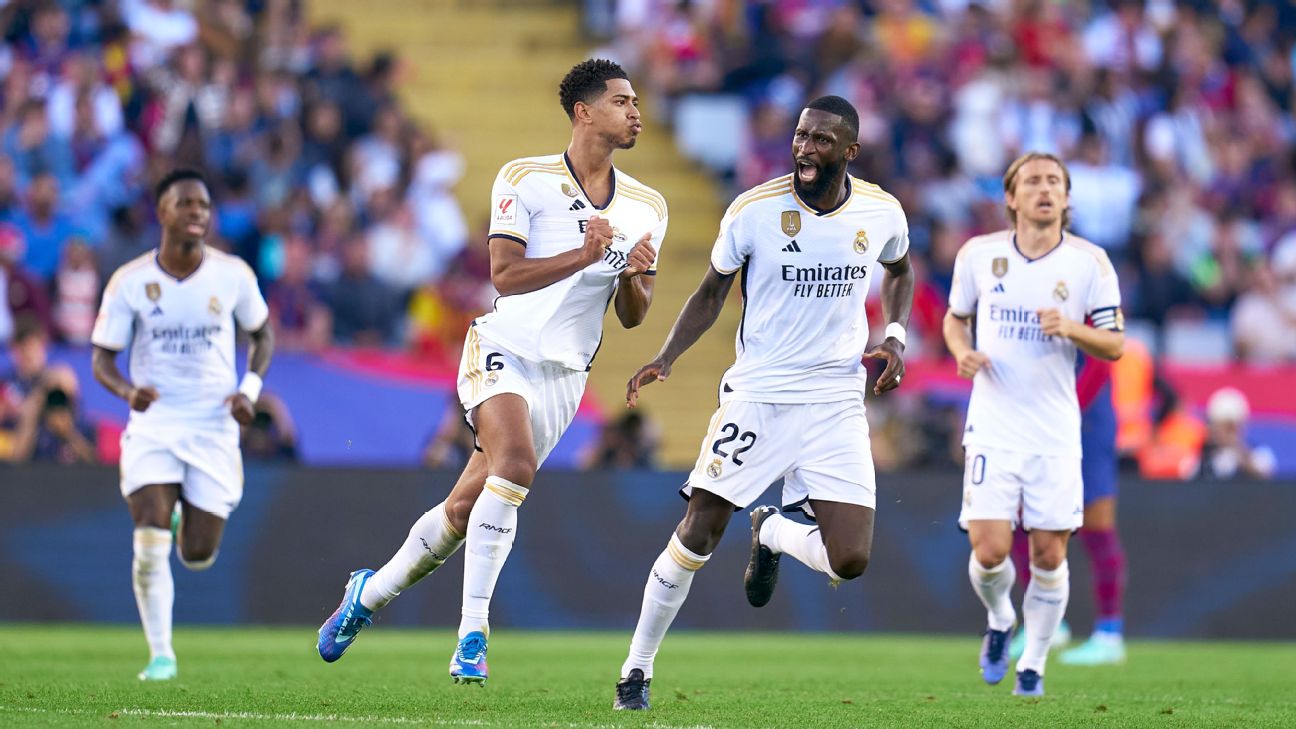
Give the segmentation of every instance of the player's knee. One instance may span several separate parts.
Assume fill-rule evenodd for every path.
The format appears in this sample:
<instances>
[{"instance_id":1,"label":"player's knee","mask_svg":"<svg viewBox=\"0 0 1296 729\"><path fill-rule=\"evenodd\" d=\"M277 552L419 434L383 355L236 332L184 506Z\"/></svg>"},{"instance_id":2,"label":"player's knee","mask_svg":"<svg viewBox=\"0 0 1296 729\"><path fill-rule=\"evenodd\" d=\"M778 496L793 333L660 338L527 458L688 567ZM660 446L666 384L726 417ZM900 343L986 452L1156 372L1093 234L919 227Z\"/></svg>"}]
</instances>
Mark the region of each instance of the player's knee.
<instances>
[{"instance_id":1,"label":"player's knee","mask_svg":"<svg viewBox=\"0 0 1296 729\"><path fill-rule=\"evenodd\" d=\"M505 449L496 457L491 459L491 474L505 479L513 483L530 488L538 468L537 457L533 450L526 448Z\"/></svg>"},{"instance_id":2,"label":"player's knee","mask_svg":"<svg viewBox=\"0 0 1296 729\"><path fill-rule=\"evenodd\" d=\"M185 568L191 571L201 571L210 568L216 561L218 549L215 545L186 545L182 543L179 552L180 561Z\"/></svg>"},{"instance_id":3,"label":"player's knee","mask_svg":"<svg viewBox=\"0 0 1296 729\"><path fill-rule=\"evenodd\" d=\"M1010 549L999 548L995 545L981 544L974 548L974 556L978 564L984 569L992 569L1003 563L1008 557Z\"/></svg>"},{"instance_id":4,"label":"player's knee","mask_svg":"<svg viewBox=\"0 0 1296 729\"><path fill-rule=\"evenodd\" d=\"M459 535L466 534L470 515L476 499L465 496L452 496L445 501L445 511L446 519Z\"/></svg>"},{"instance_id":5,"label":"player's knee","mask_svg":"<svg viewBox=\"0 0 1296 729\"><path fill-rule=\"evenodd\" d=\"M836 555L829 554L830 565L835 575L845 580L852 580L862 575L868 567L870 556L867 551L852 551Z\"/></svg>"},{"instance_id":6,"label":"player's knee","mask_svg":"<svg viewBox=\"0 0 1296 729\"><path fill-rule=\"evenodd\" d=\"M684 546L697 554L706 555L712 554L722 538L727 522L690 515L686 517L677 529L677 533Z\"/></svg>"},{"instance_id":7,"label":"player's knee","mask_svg":"<svg viewBox=\"0 0 1296 729\"><path fill-rule=\"evenodd\" d=\"M1036 554L1031 561L1032 565L1043 570L1056 570L1066 560L1066 554L1064 550L1048 550Z\"/></svg>"}]
</instances>

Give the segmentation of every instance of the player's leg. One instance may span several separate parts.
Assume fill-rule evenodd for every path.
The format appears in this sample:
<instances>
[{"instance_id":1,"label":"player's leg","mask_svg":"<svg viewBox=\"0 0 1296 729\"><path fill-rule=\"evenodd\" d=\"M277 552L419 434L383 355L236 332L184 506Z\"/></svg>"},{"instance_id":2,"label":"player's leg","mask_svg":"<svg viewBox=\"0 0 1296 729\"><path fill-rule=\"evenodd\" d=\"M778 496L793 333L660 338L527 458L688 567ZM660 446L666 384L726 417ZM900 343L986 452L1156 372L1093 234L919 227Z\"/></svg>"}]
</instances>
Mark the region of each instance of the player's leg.
<instances>
[{"instance_id":1,"label":"player's leg","mask_svg":"<svg viewBox=\"0 0 1296 729\"><path fill-rule=\"evenodd\" d=\"M616 687L615 709L642 710L650 708L649 685L653 675L654 660L664 636L686 598L695 574L707 561L719 542L735 508L734 502L700 488L694 488L691 493L686 514L652 567L646 583L640 616L631 643L629 654L621 669L621 678Z\"/></svg>"},{"instance_id":2,"label":"player's leg","mask_svg":"<svg viewBox=\"0 0 1296 729\"><path fill-rule=\"evenodd\" d=\"M146 485L131 491L126 498L134 526L132 572L132 583L141 622L150 651L150 661L139 675L140 680L169 680L176 675L176 662L172 642L172 614L174 599L174 584L170 563L172 536L170 529L171 517L180 492L180 483Z\"/></svg>"},{"instance_id":3,"label":"player's leg","mask_svg":"<svg viewBox=\"0 0 1296 729\"><path fill-rule=\"evenodd\" d=\"M1116 526L1116 498L1113 494L1088 502L1085 507L1084 524L1078 535L1086 551L1091 569L1097 619L1093 634L1085 643L1062 654L1059 659L1066 665L1098 665L1122 663L1125 659L1123 636L1123 593L1127 577L1125 555Z\"/></svg>"},{"instance_id":4,"label":"player's leg","mask_svg":"<svg viewBox=\"0 0 1296 729\"><path fill-rule=\"evenodd\" d=\"M959 519L960 525L967 530L972 549L968 565L968 576L973 590L987 610L987 623L979 655L979 662L985 682L996 685L1006 675L1009 665L1009 644L1016 621L1016 614L1012 604L1011 593L1017 574L1009 555L1012 547L1013 525L1019 517L1021 498L1020 470L1022 457L1017 453L970 446L966 451L962 510Z\"/></svg>"},{"instance_id":5,"label":"player's leg","mask_svg":"<svg viewBox=\"0 0 1296 729\"><path fill-rule=\"evenodd\" d=\"M182 565L192 571L203 571L215 564L227 519L197 507L181 497L181 519L177 542L177 551Z\"/></svg>"},{"instance_id":6,"label":"player's leg","mask_svg":"<svg viewBox=\"0 0 1296 729\"><path fill-rule=\"evenodd\" d=\"M473 418L487 466L484 489L471 508L465 536L465 566L461 620L458 632L460 644L451 662L451 675L458 683L483 683L486 679L486 641L489 635L489 606L499 576L510 552L516 535L518 509L529 493L538 465L529 404L521 395L504 393L487 399L475 408Z\"/></svg>"}]
</instances>

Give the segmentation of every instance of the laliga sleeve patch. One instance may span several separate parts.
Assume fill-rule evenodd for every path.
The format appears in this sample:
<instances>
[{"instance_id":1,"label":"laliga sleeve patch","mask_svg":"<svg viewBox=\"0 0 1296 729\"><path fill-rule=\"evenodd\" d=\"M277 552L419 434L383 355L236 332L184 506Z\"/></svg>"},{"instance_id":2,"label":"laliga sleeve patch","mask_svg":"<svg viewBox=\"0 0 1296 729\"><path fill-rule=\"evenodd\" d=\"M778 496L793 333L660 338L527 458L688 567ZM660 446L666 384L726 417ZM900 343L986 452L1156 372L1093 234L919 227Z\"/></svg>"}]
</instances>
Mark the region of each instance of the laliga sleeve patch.
<instances>
[{"instance_id":1,"label":"laliga sleeve patch","mask_svg":"<svg viewBox=\"0 0 1296 729\"><path fill-rule=\"evenodd\" d=\"M501 194L496 197L493 218L494 222L500 224L516 224L518 203L517 195L513 194Z\"/></svg>"}]
</instances>

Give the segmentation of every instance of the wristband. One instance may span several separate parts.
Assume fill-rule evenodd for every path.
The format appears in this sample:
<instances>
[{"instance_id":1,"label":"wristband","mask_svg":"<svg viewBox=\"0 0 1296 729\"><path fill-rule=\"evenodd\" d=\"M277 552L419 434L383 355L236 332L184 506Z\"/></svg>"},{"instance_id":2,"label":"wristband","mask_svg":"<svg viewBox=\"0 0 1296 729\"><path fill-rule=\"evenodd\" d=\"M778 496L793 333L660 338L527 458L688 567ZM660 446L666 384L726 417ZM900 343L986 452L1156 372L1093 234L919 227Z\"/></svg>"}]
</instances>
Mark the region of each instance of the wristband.
<instances>
[{"instance_id":1,"label":"wristband","mask_svg":"<svg viewBox=\"0 0 1296 729\"><path fill-rule=\"evenodd\" d=\"M885 327L884 338L894 338L898 340L902 346L906 346L906 330L899 322L892 322Z\"/></svg>"},{"instance_id":2,"label":"wristband","mask_svg":"<svg viewBox=\"0 0 1296 729\"><path fill-rule=\"evenodd\" d=\"M238 388L238 392L246 396L254 404L258 401L263 385L263 380L259 375L249 370L244 376Z\"/></svg>"}]
</instances>

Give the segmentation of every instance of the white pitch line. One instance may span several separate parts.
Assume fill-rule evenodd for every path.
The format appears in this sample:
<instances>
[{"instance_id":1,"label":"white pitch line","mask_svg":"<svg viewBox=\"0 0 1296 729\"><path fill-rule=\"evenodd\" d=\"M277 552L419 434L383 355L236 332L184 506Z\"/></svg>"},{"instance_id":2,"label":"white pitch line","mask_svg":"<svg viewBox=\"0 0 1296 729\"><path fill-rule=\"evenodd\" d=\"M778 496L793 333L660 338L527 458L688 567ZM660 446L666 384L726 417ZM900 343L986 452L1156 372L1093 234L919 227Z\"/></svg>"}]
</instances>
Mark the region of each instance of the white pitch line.
<instances>
[{"instance_id":1,"label":"white pitch line","mask_svg":"<svg viewBox=\"0 0 1296 729\"><path fill-rule=\"evenodd\" d=\"M366 716L284 713L182 711L123 708L111 713L125 716L153 718L262 721L291 722L321 722L373 724L415 725L453 727L480 727L499 726L495 723L485 720ZM22 707L0 706L0 711L24 713L93 716L105 716L104 712L85 709ZM621 729L627 725L619 724L559 722L548 722L531 725L556 729ZM670 725L653 722L640 725L646 729L715 729L707 725Z\"/></svg>"}]
</instances>

